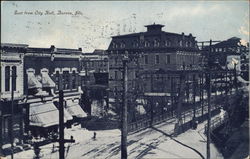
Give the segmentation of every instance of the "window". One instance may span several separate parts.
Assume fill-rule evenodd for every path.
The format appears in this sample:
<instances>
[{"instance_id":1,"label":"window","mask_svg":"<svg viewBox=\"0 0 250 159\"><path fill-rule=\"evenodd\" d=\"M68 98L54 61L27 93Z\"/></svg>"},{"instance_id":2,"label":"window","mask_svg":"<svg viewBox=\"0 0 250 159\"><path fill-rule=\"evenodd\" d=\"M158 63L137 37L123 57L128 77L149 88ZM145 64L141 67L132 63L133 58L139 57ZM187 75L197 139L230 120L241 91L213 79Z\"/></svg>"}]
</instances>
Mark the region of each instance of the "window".
<instances>
[{"instance_id":1,"label":"window","mask_svg":"<svg viewBox=\"0 0 250 159\"><path fill-rule=\"evenodd\" d=\"M159 41L158 40L154 40L154 47L159 47L160 45Z\"/></svg>"},{"instance_id":2,"label":"window","mask_svg":"<svg viewBox=\"0 0 250 159\"><path fill-rule=\"evenodd\" d=\"M155 55L155 64L159 64L159 55Z\"/></svg>"},{"instance_id":3,"label":"window","mask_svg":"<svg viewBox=\"0 0 250 159\"><path fill-rule=\"evenodd\" d=\"M115 79L118 79L118 71L115 71Z\"/></svg>"},{"instance_id":4,"label":"window","mask_svg":"<svg viewBox=\"0 0 250 159\"><path fill-rule=\"evenodd\" d=\"M188 44L189 42L189 47L192 47L192 42L189 41Z\"/></svg>"},{"instance_id":5,"label":"window","mask_svg":"<svg viewBox=\"0 0 250 159\"><path fill-rule=\"evenodd\" d=\"M150 47L150 43L147 41L145 41L144 45L145 43L145 47Z\"/></svg>"},{"instance_id":6,"label":"window","mask_svg":"<svg viewBox=\"0 0 250 159\"><path fill-rule=\"evenodd\" d=\"M10 66L6 66L5 69L5 91L10 91Z\"/></svg>"},{"instance_id":7,"label":"window","mask_svg":"<svg viewBox=\"0 0 250 159\"><path fill-rule=\"evenodd\" d=\"M59 90L59 71L56 71L55 83L56 85L56 90Z\"/></svg>"},{"instance_id":8,"label":"window","mask_svg":"<svg viewBox=\"0 0 250 159\"><path fill-rule=\"evenodd\" d=\"M76 89L76 74L75 69L72 74L72 89Z\"/></svg>"},{"instance_id":9,"label":"window","mask_svg":"<svg viewBox=\"0 0 250 159\"><path fill-rule=\"evenodd\" d=\"M165 40L165 46L170 46L171 44L171 42L167 40L166 42Z\"/></svg>"},{"instance_id":10,"label":"window","mask_svg":"<svg viewBox=\"0 0 250 159\"><path fill-rule=\"evenodd\" d=\"M69 71L63 71L63 79L62 77L63 90L65 90L69 89Z\"/></svg>"},{"instance_id":11,"label":"window","mask_svg":"<svg viewBox=\"0 0 250 159\"><path fill-rule=\"evenodd\" d=\"M144 64L148 64L148 55L145 55L144 58Z\"/></svg>"},{"instance_id":12,"label":"window","mask_svg":"<svg viewBox=\"0 0 250 159\"><path fill-rule=\"evenodd\" d=\"M170 55L166 55L166 64L170 64Z\"/></svg>"},{"instance_id":13,"label":"window","mask_svg":"<svg viewBox=\"0 0 250 159\"><path fill-rule=\"evenodd\" d=\"M12 77L13 83L12 88L13 86L13 91L16 91L16 83L17 73L16 66L13 66L12 69Z\"/></svg>"},{"instance_id":14,"label":"window","mask_svg":"<svg viewBox=\"0 0 250 159\"><path fill-rule=\"evenodd\" d=\"M179 44L182 48L183 44L182 39L181 41L180 39Z\"/></svg>"}]
</instances>

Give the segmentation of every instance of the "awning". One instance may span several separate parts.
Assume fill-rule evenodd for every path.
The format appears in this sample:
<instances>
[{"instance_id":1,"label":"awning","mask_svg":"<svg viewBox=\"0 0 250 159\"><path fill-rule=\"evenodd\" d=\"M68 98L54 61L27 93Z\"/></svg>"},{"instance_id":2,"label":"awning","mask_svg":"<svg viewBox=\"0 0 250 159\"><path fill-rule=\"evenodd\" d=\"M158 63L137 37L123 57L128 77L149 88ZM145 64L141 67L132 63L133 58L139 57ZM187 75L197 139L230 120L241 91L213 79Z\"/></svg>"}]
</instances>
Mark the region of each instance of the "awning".
<instances>
[{"instance_id":1,"label":"awning","mask_svg":"<svg viewBox=\"0 0 250 159\"><path fill-rule=\"evenodd\" d=\"M48 74L48 72L42 72L41 75L42 73L42 77L41 82L43 87L55 87L55 83L54 82L50 77Z\"/></svg>"},{"instance_id":2,"label":"awning","mask_svg":"<svg viewBox=\"0 0 250 159\"><path fill-rule=\"evenodd\" d=\"M34 103L30 104L30 114L29 112L30 125L32 126L47 127L55 125L59 125L59 111L52 102L43 103L39 102L40 103ZM72 119L72 117L65 109L64 111L64 122L65 122Z\"/></svg>"},{"instance_id":3,"label":"awning","mask_svg":"<svg viewBox=\"0 0 250 159\"><path fill-rule=\"evenodd\" d=\"M68 120L72 120L73 118L71 114L64 108L64 117L68 122Z\"/></svg>"},{"instance_id":4,"label":"awning","mask_svg":"<svg viewBox=\"0 0 250 159\"><path fill-rule=\"evenodd\" d=\"M142 106L144 105L137 105L136 108L137 112L141 115L147 114L146 113L146 111L144 107Z\"/></svg>"},{"instance_id":5,"label":"awning","mask_svg":"<svg viewBox=\"0 0 250 159\"><path fill-rule=\"evenodd\" d=\"M83 117L87 117L87 115L82 109L76 100L74 103L72 100L67 100L66 105L66 110L73 116L81 118Z\"/></svg>"},{"instance_id":6,"label":"awning","mask_svg":"<svg viewBox=\"0 0 250 159\"><path fill-rule=\"evenodd\" d=\"M34 88L41 88L42 86L42 85L35 76L33 72L28 72L28 87L29 89Z\"/></svg>"},{"instance_id":7,"label":"awning","mask_svg":"<svg viewBox=\"0 0 250 159\"><path fill-rule=\"evenodd\" d=\"M30 112L29 114L30 124L32 126L47 127L51 126L60 124L59 123L59 112L57 108L56 108L52 102L48 102L50 103L34 103L30 104Z\"/></svg>"}]
</instances>

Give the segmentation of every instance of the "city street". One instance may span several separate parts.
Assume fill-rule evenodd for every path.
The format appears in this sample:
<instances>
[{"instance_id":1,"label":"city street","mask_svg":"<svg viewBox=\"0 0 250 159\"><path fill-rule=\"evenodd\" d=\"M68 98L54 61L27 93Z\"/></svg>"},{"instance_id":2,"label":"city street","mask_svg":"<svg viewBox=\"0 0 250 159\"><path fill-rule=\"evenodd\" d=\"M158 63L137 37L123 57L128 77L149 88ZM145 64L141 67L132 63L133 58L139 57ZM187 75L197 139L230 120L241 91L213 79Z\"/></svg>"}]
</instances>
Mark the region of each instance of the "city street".
<instances>
[{"instance_id":1,"label":"city street","mask_svg":"<svg viewBox=\"0 0 250 159\"><path fill-rule=\"evenodd\" d=\"M193 150L175 141L176 140L199 151L203 156L206 156L206 136L202 133L204 133L204 128L206 121L199 124L197 130L190 130L172 139L167 134L173 134L174 125L176 121L174 118L168 121L157 125L152 128L148 128L142 131L134 133L128 136L128 158L173 158L201 158L201 156ZM73 128L65 130L65 138L69 138L71 134L77 142L70 144L65 144L66 158L70 159L79 158L120 158L120 130L117 129L113 130L100 131L96 131L97 135L95 141L93 138L93 131L89 131L78 126L73 127ZM41 147L41 158L58 158L58 148L56 148L56 151L52 153L53 144L49 144ZM31 158L34 154L33 150L27 150L14 155L20 158ZM223 158L214 146L215 145L211 144L211 157L215 159L218 158ZM213 118L220 116L219 114Z\"/></svg>"}]
</instances>

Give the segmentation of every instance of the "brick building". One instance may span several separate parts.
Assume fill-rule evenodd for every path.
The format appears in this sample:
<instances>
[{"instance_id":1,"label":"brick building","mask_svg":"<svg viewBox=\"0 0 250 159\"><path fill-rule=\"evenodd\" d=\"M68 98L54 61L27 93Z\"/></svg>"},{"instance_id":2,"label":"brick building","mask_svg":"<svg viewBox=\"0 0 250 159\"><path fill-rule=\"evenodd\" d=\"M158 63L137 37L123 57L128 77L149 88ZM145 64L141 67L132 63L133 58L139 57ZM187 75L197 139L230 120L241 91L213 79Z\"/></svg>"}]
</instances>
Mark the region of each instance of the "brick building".
<instances>
[{"instance_id":1,"label":"brick building","mask_svg":"<svg viewBox=\"0 0 250 159\"><path fill-rule=\"evenodd\" d=\"M18 84L15 85L14 100L15 112L19 112L24 120L18 120L24 122L24 129L25 133L18 133L22 135L31 131L35 135L47 136L52 132L56 132L59 124L58 109L58 94L60 89L64 91L64 111L65 125L71 126L72 122L76 122L87 115L81 108L81 96L82 94L80 76L79 72L81 68L80 57L82 53L81 48L77 49L56 48L54 45L49 48L36 48L28 47L28 45L12 44L1 44L1 51L3 56L1 58L1 73L6 80L1 80L1 101L5 102L5 104L1 104L1 114L8 114L10 107L10 96L9 98L11 87L10 83L11 77L9 71L14 68L16 70L17 76L16 80ZM6 122L3 122L3 135L7 132L6 126ZM5 118L5 116L1 115L1 118Z\"/></svg>"},{"instance_id":2,"label":"brick building","mask_svg":"<svg viewBox=\"0 0 250 159\"><path fill-rule=\"evenodd\" d=\"M129 80L135 79L136 75L136 70L139 69L145 71L158 71L160 70L165 71L182 70L184 65L186 70L195 70L199 69L199 64L200 56L195 39L191 34L187 35L167 32L161 30L164 25L154 24L152 25L147 25L147 31L143 32L125 35L116 36L112 37L112 40L108 49L109 56L110 72L110 85L116 85L116 79L121 79L121 72L118 68L121 66L121 62L122 56L126 51L129 55L139 55L137 59L128 64L132 68L129 72Z\"/></svg>"},{"instance_id":3,"label":"brick building","mask_svg":"<svg viewBox=\"0 0 250 159\"><path fill-rule=\"evenodd\" d=\"M64 101L65 99L64 108L65 106L64 114L65 122L72 123L75 119L85 117L85 114L80 105L80 100L82 92L81 87L80 74L79 76L80 68L80 56L82 52L81 48L79 49L74 49L56 48L54 45L49 48L27 48L24 58L24 81L28 81L24 83L24 91L27 96L26 115L27 119L26 120L27 130L32 130L35 135L38 132L42 132L46 135L49 131L57 131L58 121L58 96L59 90L64 90ZM46 120L45 116L49 116Z\"/></svg>"},{"instance_id":4,"label":"brick building","mask_svg":"<svg viewBox=\"0 0 250 159\"><path fill-rule=\"evenodd\" d=\"M140 92L170 92L171 87L170 84L171 79L178 83L177 79L179 75L172 73L167 76L167 72L176 71L181 71L185 66L185 70L199 70L200 55L195 38L192 34L186 35L183 33L179 34L175 33L166 32L162 30L165 25L155 24L145 26L148 30L145 32L135 33L131 34L115 36L112 39L107 51L109 55L109 67L110 73L109 77L110 93L110 97L121 98L116 100L116 101L121 99L122 82L122 59L126 54L130 60L128 64L128 92L137 94ZM157 81L164 78L164 83L160 82ZM130 98L136 97L132 94ZM150 76L154 74L152 78Z\"/></svg>"}]
</instances>

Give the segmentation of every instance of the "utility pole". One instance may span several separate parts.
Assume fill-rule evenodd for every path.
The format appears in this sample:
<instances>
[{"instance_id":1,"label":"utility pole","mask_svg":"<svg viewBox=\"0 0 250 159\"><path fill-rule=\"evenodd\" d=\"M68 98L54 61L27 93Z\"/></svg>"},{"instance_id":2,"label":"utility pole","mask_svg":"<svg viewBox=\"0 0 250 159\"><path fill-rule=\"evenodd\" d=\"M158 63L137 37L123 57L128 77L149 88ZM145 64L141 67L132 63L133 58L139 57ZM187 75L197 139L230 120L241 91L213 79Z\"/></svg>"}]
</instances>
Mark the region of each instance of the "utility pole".
<instances>
[{"instance_id":1,"label":"utility pole","mask_svg":"<svg viewBox=\"0 0 250 159\"><path fill-rule=\"evenodd\" d=\"M211 129L210 131L211 123L211 100L210 102L211 98L211 67L212 63L211 58L211 51L212 43L215 42L222 42L220 41L216 41L208 40L210 41L205 41L197 42L202 44L202 47L204 47L204 43L209 43L209 49L207 57L208 63L207 69L205 73L206 80L207 92L208 109L207 128L207 159L210 159L210 144L211 140L210 133Z\"/></svg>"},{"instance_id":2,"label":"utility pole","mask_svg":"<svg viewBox=\"0 0 250 159\"><path fill-rule=\"evenodd\" d=\"M59 90L59 141L58 139L59 143L59 157L60 159L64 159L65 158L64 153L65 155L65 150L64 143L69 142L75 142L75 140L71 138L72 139L64 139L64 106L63 101L64 103L64 97L63 90Z\"/></svg>"},{"instance_id":3,"label":"utility pole","mask_svg":"<svg viewBox=\"0 0 250 159\"><path fill-rule=\"evenodd\" d=\"M196 113L196 107L195 102L196 104L196 98L195 100L196 96L196 77L194 73L193 78L193 120L195 123Z\"/></svg>"},{"instance_id":4,"label":"utility pole","mask_svg":"<svg viewBox=\"0 0 250 159\"><path fill-rule=\"evenodd\" d=\"M182 105L184 94L185 90L184 92L185 75L185 68L183 68L183 70L180 75L180 84L178 93L178 97L177 112L177 122L175 126L175 132L176 136L182 132L182 123L183 125L182 116Z\"/></svg>"},{"instance_id":5,"label":"utility pole","mask_svg":"<svg viewBox=\"0 0 250 159\"><path fill-rule=\"evenodd\" d=\"M64 97L63 92L62 90L59 90L59 157L60 159L64 159L64 154L65 150L64 145L64 119L63 98Z\"/></svg>"},{"instance_id":6,"label":"utility pole","mask_svg":"<svg viewBox=\"0 0 250 159\"><path fill-rule=\"evenodd\" d=\"M128 60L128 56L125 55L124 59L123 57L123 93L122 116L122 120L121 137L121 159L127 159L127 103L128 85L128 79L127 74L128 68L127 64Z\"/></svg>"},{"instance_id":7,"label":"utility pole","mask_svg":"<svg viewBox=\"0 0 250 159\"><path fill-rule=\"evenodd\" d=\"M211 129L210 131L211 123L211 100L210 102L211 96L211 60L210 56L211 54L211 50L212 40L210 40L209 45L208 63L207 77L206 80L207 84L208 100L208 111L207 132L207 159L210 159L210 144L211 140L210 133Z\"/></svg>"},{"instance_id":8,"label":"utility pole","mask_svg":"<svg viewBox=\"0 0 250 159\"><path fill-rule=\"evenodd\" d=\"M16 76L16 74L14 74L14 71L12 67L11 72L11 78L12 76L11 81L11 120L10 122L11 128L10 132L11 131L10 135L11 141L11 159L15 158L14 157L14 134L13 136L14 132L13 127L14 112L13 108L14 110L14 86L13 88Z\"/></svg>"}]
</instances>

